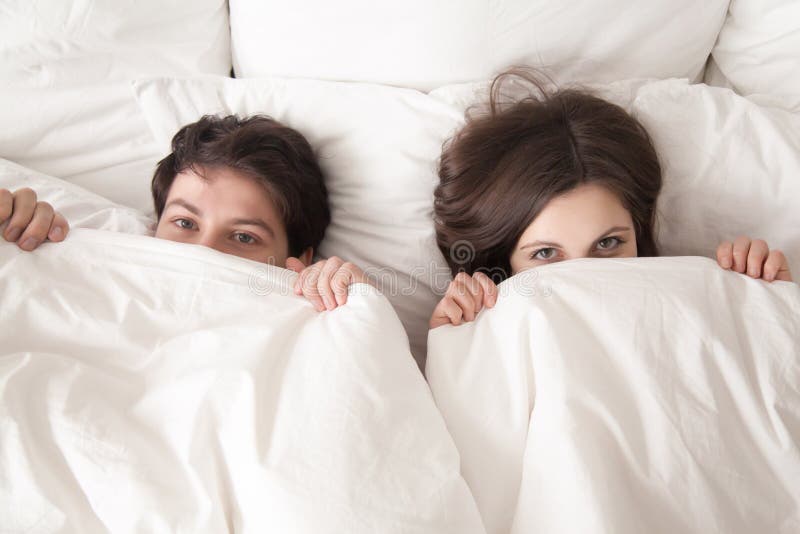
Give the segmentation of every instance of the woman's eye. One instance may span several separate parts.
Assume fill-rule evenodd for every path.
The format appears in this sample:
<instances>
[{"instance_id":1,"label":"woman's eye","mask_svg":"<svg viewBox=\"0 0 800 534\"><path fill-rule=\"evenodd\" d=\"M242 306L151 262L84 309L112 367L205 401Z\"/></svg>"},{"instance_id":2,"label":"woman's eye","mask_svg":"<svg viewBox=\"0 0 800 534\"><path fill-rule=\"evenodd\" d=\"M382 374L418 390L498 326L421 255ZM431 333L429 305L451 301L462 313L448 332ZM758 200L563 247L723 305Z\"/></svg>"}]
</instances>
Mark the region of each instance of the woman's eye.
<instances>
[{"instance_id":1,"label":"woman's eye","mask_svg":"<svg viewBox=\"0 0 800 534\"><path fill-rule=\"evenodd\" d=\"M612 237L608 237L599 241L597 245L598 249L604 250L608 250L617 247L621 242L620 238Z\"/></svg>"},{"instance_id":2,"label":"woman's eye","mask_svg":"<svg viewBox=\"0 0 800 534\"><path fill-rule=\"evenodd\" d=\"M181 219L177 219L175 222L180 228L190 230L194 228L194 223L190 220L182 218Z\"/></svg>"},{"instance_id":3,"label":"woman's eye","mask_svg":"<svg viewBox=\"0 0 800 534\"><path fill-rule=\"evenodd\" d=\"M237 233L236 236L237 241L243 244L250 244L254 242L255 240L251 235L243 233Z\"/></svg>"},{"instance_id":4,"label":"woman's eye","mask_svg":"<svg viewBox=\"0 0 800 534\"><path fill-rule=\"evenodd\" d=\"M548 260L554 257L556 252L554 248L545 248L537 251L533 254L532 259L543 260Z\"/></svg>"}]
</instances>

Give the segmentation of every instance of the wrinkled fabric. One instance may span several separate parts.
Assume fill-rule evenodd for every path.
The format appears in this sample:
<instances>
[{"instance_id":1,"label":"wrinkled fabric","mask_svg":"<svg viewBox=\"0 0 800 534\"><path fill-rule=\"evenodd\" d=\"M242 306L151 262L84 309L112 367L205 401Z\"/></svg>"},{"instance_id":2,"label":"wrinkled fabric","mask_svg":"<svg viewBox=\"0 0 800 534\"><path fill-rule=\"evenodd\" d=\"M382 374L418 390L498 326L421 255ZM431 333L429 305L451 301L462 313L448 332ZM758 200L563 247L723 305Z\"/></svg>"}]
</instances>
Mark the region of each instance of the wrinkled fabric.
<instances>
[{"instance_id":1,"label":"wrinkled fabric","mask_svg":"<svg viewBox=\"0 0 800 534\"><path fill-rule=\"evenodd\" d=\"M0 514L3 532L382 532L399 533L484 532L473 499L459 472L459 456L408 348L407 337L388 301L369 285L352 285L346 306L318 314L309 302L292 294L295 273L199 247L140 236L78 228L61 244L46 243L31 254L0 241Z\"/></svg>"},{"instance_id":2,"label":"wrinkled fabric","mask_svg":"<svg viewBox=\"0 0 800 534\"><path fill-rule=\"evenodd\" d=\"M800 530L800 287L790 282L767 283L721 269L710 259L692 257L667 258L591 259L560 263L523 272L501 284L496 308L482 311L472 324L438 327L429 333L427 376L437 404L462 456L462 468L489 533L675 534L751 534L757 532L789 534Z\"/></svg>"}]
</instances>

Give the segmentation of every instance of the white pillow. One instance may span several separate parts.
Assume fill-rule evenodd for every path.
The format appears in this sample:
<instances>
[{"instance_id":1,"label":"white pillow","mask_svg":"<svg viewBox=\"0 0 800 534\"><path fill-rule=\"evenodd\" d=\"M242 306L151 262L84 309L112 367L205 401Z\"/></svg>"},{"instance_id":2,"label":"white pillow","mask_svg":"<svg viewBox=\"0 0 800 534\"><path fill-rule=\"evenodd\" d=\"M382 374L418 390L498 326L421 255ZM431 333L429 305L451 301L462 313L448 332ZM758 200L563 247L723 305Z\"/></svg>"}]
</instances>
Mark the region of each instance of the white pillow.
<instances>
[{"instance_id":1,"label":"white pillow","mask_svg":"<svg viewBox=\"0 0 800 534\"><path fill-rule=\"evenodd\" d=\"M237 77L280 76L376 82L428 90L447 84L487 79L514 63L548 67L557 79L605 82L638 77L699 79L729 6L727 0L707 0L700 5L694 0L651 0L643 3L626 0L547 0L539 2L524 0L467 0L456 2L413 0L402 2L373 2L366 0L305 0L299 3L276 0L230 0L230 14L234 69Z\"/></svg>"},{"instance_id":2,"label":"white pillow","mask_svg":"<svg viewBox=\"0 0 800 534\"><path fill-rule=\"evenodd\" d=\"M67 87L112 80L123 80L142 75L185 75L199 73L228 74L231 64L226 0L165 1L161 0L94 0L90 2L64 2L60 0L8 0L3 2L3 16L0 20L0 77L4 85L31 87Z\"/></svg>"},{"instance_id":3,"label":"white pillow","mask_svg":"<svg viewBox=\"0 0 800 534\"><path fill-rule=\"evenodd\" d=\"M23 188L31 188L36 192L38 200L48 202L68 220L71 229L82 228L120 232L143 235L149 235L155 221L137 210L117 204L71 183L31 170L9 161L0 159L0 189L7 189L13 191ZM0 228L5 228L5 222Z\"/></svg>"},{"instance_id":4,"label":"white pillow","mask_svg":"<svg viewBox=\"0 0 800 534\"><path fill-rule=\"evenodd\" d=\"M149 185L158 157L157 147L130 90L130 81L92 83L86 87L48 88L8 87L0 86L0 101L15 104L0 106L0 144L3 156L29 168L58 177L85 188L116 202L147 212L152 210Z\"/></svg>"},{"instance_id":5,"label":"white pillow","mask_svg":"<svg viewBox=\"0 0 800 534\"><path fill-rule=\"evenodd\" d=\"M231 68L227 5L224 0L170 1L97 0L90 2L64 2L60 0L13 0L3 2L0 20L0 141L3 157L40 171L71 181L116 201L140 209L150 207L148 185L158 152L130 92L129 80L143 76L213 74L227 75Z\"/></svg>"},{"instance_id":6,"label":"white pillow","mask_svg":"<svg viewBox=\"0 0 800 534\"><path fill-rule=\"evenodd\" d=\"M435 245L433 225L431 221L433 189L437 183L436 164L442 144L462 123L462 111L416 91L382 86L304 80L204 78L183 80L167 79L138 82L135 87L135 93L163 153L169 153L171 138L180 127L210 113L250 115L257 113L266 114L300 131L314 147L326 177L331 209L332 221L319 252L324 256L338 255L359 265L381 281L381 287L396 309L408 332L414 353L422 362L429 316L438 298L431 287L436 283L446 288L449 278L449 270Z\"/></svg>"},{"instance_id":7,"label":"white pillow","mask_svg":"<svg viewBox=\"0 0 800 534\"><path fill-rule=\"evenodd\" d=\"M726 89L664 81L641 87L631 109L651 134L662 164L664 183L658 206L658 243L663 255L693 255L714 256L716 247L722 240L731 240L742 234L765 239L772 248L782 249L788 257L794 277L800 277L800 211L797 206L800 195L800 115L780 109L760 106Z\"/></svg>"},{"instance_id":8,"label":"white pillow","mask_svg":"<svg viewBox=\"0 0 800 534\"><path fill-rule=\"evenodd\" d=\"M732 0L727 18L712 53L718 72L711 71L707 81L717 84L724 77L740 94L747 95L756 94L773 95L786 99L785 107L800 109L800 3L795 0Z\"/></svg>"}]
</instances>

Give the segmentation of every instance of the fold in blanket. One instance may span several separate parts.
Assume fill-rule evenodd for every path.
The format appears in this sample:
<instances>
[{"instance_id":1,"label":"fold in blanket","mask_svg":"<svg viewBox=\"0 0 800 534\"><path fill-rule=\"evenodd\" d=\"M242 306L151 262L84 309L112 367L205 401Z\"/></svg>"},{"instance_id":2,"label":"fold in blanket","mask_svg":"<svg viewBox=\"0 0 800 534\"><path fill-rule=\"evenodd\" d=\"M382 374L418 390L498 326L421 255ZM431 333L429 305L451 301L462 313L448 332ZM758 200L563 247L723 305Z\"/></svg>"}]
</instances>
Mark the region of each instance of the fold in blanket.
<instances>
[{"instance_id":1,"label":"fold in blanket","mask_svg":"<svg viewBox=\"0 0 800 534\"><path fill-rule=\"evenodd\" d=\"M413 532L417 533L484 532L476 506L460 473L458 454L409 350L406 335L388 301L369 285L352 285L346 306L318 314L306 300L291 294L295 273L201 248L141 236L77 229L62 244L47 243L32 253L23 253L13 244L0 243L0 514L3 532L56 531L107 532Z\"/></svg>"},{"instance_id":2,"label":"fold in blanket","mask_svg":"<svg viewBox=\"0 0 800 534\"><path fill-rule=\"evenodd\" d=\"M482 312L472 324L439 327L429 333L427 375L433 394L460 452L463 473L472 490L488 533L675 534L722 532L736 534L800 532L800 287L790 282L767 283L723 270L706 258L637 258L622 260L575 260L521 273L498 286L501 294L494 309Z\"/></svg>"}]
</instances>

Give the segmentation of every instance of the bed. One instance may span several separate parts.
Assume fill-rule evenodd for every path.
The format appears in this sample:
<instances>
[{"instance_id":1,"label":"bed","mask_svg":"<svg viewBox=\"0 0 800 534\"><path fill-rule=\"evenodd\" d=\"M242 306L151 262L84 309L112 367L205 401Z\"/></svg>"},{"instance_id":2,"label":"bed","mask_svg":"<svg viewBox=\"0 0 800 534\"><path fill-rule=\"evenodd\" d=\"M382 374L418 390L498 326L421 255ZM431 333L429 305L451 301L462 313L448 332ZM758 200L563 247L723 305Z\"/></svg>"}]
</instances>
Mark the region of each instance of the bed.
<instances>
[{"instance_id":1,"label":"bed","mask_svg":"<svg viewBox=\"0 0 800 534\"><path fill-rule=\"evenodd\" d=\"M29 255L0 240L0 532L582 532L781 532L800 532L800 291L795 283L766 284L718 269L710 259L718 242L742 234L760 237L785 252L796 277L800 267L800 5L790 0L659 0L635 4L624 0L409 2L229 0L100 0L76 2L6 0L0 11L0 188L30 187L65 214L73 229L65 244L47 243ZM663 166L664 188L658 206L657 240L665 258L559 264L506 282L497 308L468 326L427 330L428 317L452 276L436 244L431 217L438 154L497 72L516 63L542 68L558 85L587 88L629 110L650 132ZM303 132L317 153L330 194L332 221L318 254L346 258L363 267L375 286L353 285L347 307L320 315L288 290L294 279L289 271L151 237L154 218L148 182L177 129L207 113L267 114Z\"/></svg>"}]
</instances>

